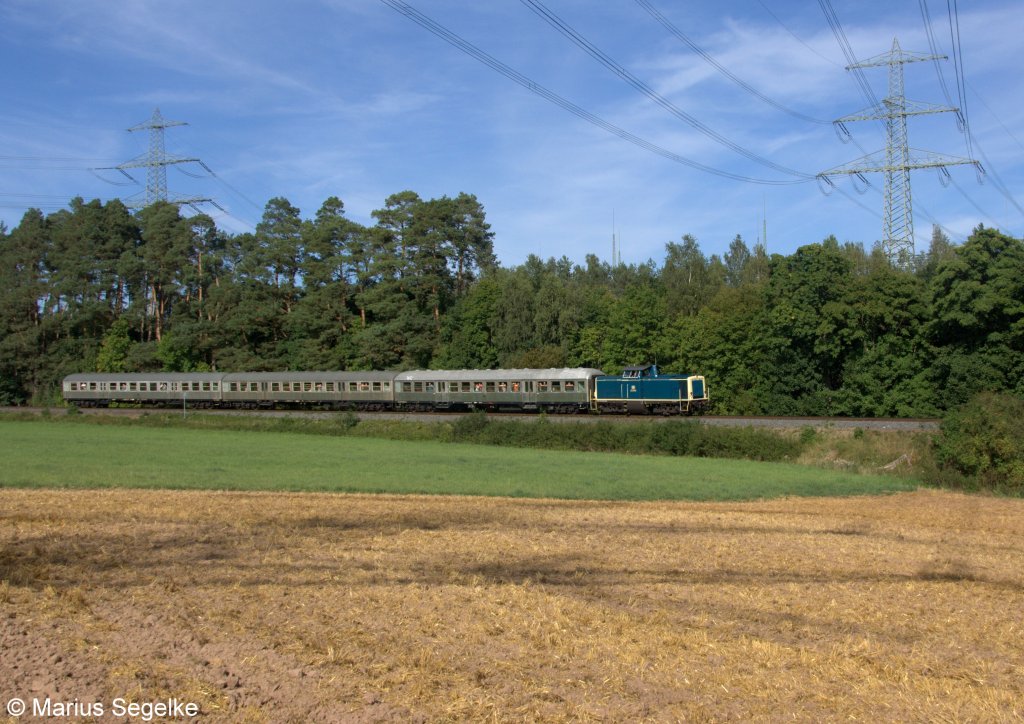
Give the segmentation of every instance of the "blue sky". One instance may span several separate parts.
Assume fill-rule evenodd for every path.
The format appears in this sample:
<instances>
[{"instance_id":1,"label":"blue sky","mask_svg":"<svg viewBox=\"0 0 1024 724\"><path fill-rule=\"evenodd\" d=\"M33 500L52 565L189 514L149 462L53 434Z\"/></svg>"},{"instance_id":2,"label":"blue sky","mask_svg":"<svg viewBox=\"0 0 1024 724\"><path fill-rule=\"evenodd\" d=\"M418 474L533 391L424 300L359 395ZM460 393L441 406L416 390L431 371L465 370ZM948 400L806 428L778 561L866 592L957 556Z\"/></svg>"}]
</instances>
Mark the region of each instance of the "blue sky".
<instances>
[{"instance_id":1,"label":"blue sky","mask_svg":"<svg viewBox=\"0 0 1024 724\"><path fill-rule=\"evenodd\" d=\"M363 224L390 194L411 188L425 198L472 192L484 205L502 264L520 264L530 253L581 260L590 252L609 259L614 221L625 262L662 261L665 243L692 233L707 254L723 253L738 233L751 245L761 237L766 218L768 251L785 253L829 235L870 245L881 236L883 180L875 173L863 195L845 178L828 197L814 181L783 185L749 183L706 173L649 152L576 117L447 44L378 0L218 1L4 0L0 7L0 220L13 228L29 205L53 212L74 196L106 199L144 193L145 170L131 172L140 185L115 186L119 173L88 169L115 165L147 153L149 134L125 132L160 108L164 118L190 123L165 132L168 153L201 158L217 175L211 179L195 164L166 171L171 193L215 198L227 213L208 208L221 227L236 233L254 228L268 199L283 195L311 218L327 196L341 197L349 217ZM676 108L762 160L812 176L884 147L884 129L879 122L848 123L856 143L841 143L832 126L786 114L737 86L679 40L634 0L548 0L546 7ZM935 221L961 242L979 222L1021 236L1024 226L1024 76L1019 53L1024 21L1016 1L981 0L960 5L959 30L971 130L989 176L981 186L970 166L950 168L953 183L945 188L934 170L913 172L917 246L925 249ZM645 97L552 28L519 0L472 2L413 0L410 5L527 78L601 119L670 152L735 176L775 181L800 180L732 151ZM735 0L685 4L653 0L649 3L696 45L755 90L805 117L827 122L867 107L819 4L787 0ZM832 6L858 59L888 52L895 36L908 51L928 52L920 1L833 0ZM911 147L962 157L968 149L951 113L910 119ZM933 62L905 65L907 98L945 104ZM946 3L927 0L940 52L952 50ZM877 98L886 96L886 68L864 71ZM943 72L956 102L954 63L944 62Z\"/></svg>"}]
</instances>

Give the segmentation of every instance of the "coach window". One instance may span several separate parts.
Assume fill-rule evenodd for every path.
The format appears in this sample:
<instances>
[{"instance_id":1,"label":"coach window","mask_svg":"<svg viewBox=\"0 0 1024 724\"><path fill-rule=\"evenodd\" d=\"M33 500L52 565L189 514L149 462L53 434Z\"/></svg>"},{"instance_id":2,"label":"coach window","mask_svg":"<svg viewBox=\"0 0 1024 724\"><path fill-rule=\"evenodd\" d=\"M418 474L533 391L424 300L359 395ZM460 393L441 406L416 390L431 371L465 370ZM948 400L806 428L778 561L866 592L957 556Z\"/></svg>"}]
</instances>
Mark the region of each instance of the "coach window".
<instances>
[{"instance_id":1,"label":"coach window","mask_svg":"<svg viewBox=\"0 0 1024 724\"><path fill-rule=\"evenodd\" d=\"M384 392L385 391L390 391L391 387L391 383L388 381L386 381L382 383Z\"/></svg>"},{"instance_id":2,"label":"coach window","mask_svg":"<svg viewBox=\"0 0 1024 724\"><path fill-rule=\"evenodd\" d=\"M364 381L358 383L358 387L360 392L366 392L370 391L370 384Z\"/></svg>"},{"instance_id":3,"label":"coach window","mask_svg":"<svg viewBox=\"0 0 1024 724\"><path fill-rule=\"evenodd\" d=\"M564 392L571 392L575 391L575 381L564 381Z\"/></svg>"},{"instance_id":4,"label":"coach window","mask_svg":"<svg viewBox=\"0 0 1024 724\"><path fill-rule=\"evenodd\" d=\"M425 391L428 393L434 393L435 389L435 383L429 381L425 383Z\"/></svg>"},{"instance_id":5,"label":"coach window","mask_svg":"<svg viewBox=\"0 0 1024 724\"><path fill-rule=\"evenodd\" d=\"M304 392L308 392L312 390L312 383L308 382L305 382L303 386L303 390Z\"/></svg>"},{"instance_id":6,"label":"coach window","mask_svg":"<svg viewBox=\"0 0 1024 724\"><path fill-rule=\"evenodd\" d=\"M512 392L517 394L520 390L520 383L517 381L512 383Z\"/></svg>"},{"instance_id":7,"label":"coach window","mask_svg":"<svg viewBox=\"0 0 1024 724\"><path fill-rule=\"evenodd\" d=\"M353 392L357 391L357 383L355 382L349 382L348 385L348 391Z\"/></svg>"},{"instance_id":8,"label":"coach window","mask_svg":"<svg viewBox=\"0 0 1024 724\"><path fill-rule=\"evenodd\" d=\"M258 384L260 383L254 382L250 382L249 385L249 390L250 392L254 392L258 391Z\"/></svg>"},{"instance_id":9,"label":"coach window","mask_svg":"<svg viewBox=\"0 0 1024 724\"><path fill-rule=\"evenodd\" d=\"M335 391L334 387L335 383L333 382L326 382L325 385L325 391L328 392L333 392Z\"/></svg>"},{"instance_id":10,"label":"coach window","mask_svg":"<svg viewBox=\"0 0 1024 724\"><path fill-rule=\"evenodd\" d=\"M218 391L219 389L219 383L217 382L213 382L211 386L213 391Z\"/></svg>"},{"instance_id":11,"label":"coach window","mask_svg":"<svg viewBox=\"0 0 1024 724\"><path fill-rule=\"evenodd\" d=\"M461 384L461 392L466 393L471 392L472 386L471 388L471 383L467 381L463 381Z\"/></svg>"},{"instance_id":12,"label":"coach window","mask_svg":"<svg viewBox=\"0 0 1024 724\"><path fill-rule=\"evenodd\" d=\"M488 393L495 393L495 384L492 380L485 383L485 391Z\"/></svg>"},{"instance_id":13,"label":"coach window","mask_svg":"<svg viewBox=\"0 0 1024 724\"><path fill-rule=\"evenodd\" d=\"M414 381L412 391L415 392L423 392L423 382L418 381Z\"/></svg>"},{"instance_id":14,"label":"coach window","mask_svg":"<svg viewBox=\"0 0 1024 724\"><path fill-rule=\"evenodd\" d=\"M561 390L561 385L560 381L552 381L551 384L551 391L554 392L560 392Z\"/></svg>"},{"instance_id":15,"label":"coach window","mask_svg":"<svg viewBox=\"0 0 1024 724\"><path fill-rule=\"evenodd\" d=\"M209 382L205 382L203 383L202 384L202 390L205 391L210 391L211 387Z\"/></svg>"},{"instance_id":16,"label":"coach window","mask_svg":"<svg viewBox=\"0 0 1024 724\"><path fill-rule=\"evenodd\" d=\"M379 382L373 382L372 384L372 388L374 392L380 392L382 388L381 386L381 382L377 381Z\"/></svg>"},{"instance_id":17,"label":"coach window","mask_svg":"<svg viewBox=\"0 0 1024 724\"><path fill-rule=\"evenodd\" d=\"M547 381L538 381L537 386L538 392L547 392L549 384Z\"/></svg>"},{"instance_id":18,"label":"coach window","mask_svg":"<svg viewBox=\"0 0 1024 724\"><path fill-rule=\"evenodd\" d=\"M497 383L497 390L499 393L503 393L507 392L508 385L507 382L501 381Z\"/></svg>"}]
</instances>

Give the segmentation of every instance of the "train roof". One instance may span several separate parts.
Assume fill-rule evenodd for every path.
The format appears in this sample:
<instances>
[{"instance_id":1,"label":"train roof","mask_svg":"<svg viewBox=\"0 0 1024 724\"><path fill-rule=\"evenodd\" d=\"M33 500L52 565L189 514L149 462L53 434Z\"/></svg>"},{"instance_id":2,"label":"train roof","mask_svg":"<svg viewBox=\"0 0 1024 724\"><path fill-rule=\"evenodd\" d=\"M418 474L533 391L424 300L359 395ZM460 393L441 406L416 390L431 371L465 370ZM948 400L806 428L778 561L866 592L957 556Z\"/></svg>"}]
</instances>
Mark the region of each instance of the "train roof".
<instances>
[{"instance_id":1,"label":"train roof","mask_svg":"<svg viewBox=\"0 0 1024 724\"><path fill-rule=\"evenodd\" d=\"M398 381L471 381L547 380L571 380L586 379L604 374L601 370L590 368L550 368L544 369L446 370L415 370L398 373L394 379Z\"/></svg>"},{"instance_id":2,"label":"train roof","mask_svg":"<svg viewBox=\"0 0 1024 724\"><path fill-rule=\"evenodd\" d=\"M189 381L220 381L225 375L221 372L189 373L161 372L146 372L144 373L77 373L66 376L64 380L70 382L93 381L98 382L121 381L134 382L143 381L164 381L171 382L188 380Z\"/></svg>"},{"instance_id":3,"label":"train roof","mask_svg":"<svg viewBox=\"0 0 1024 724\"><path fill-rule=\"evenodd\" d=\"M395 376L395 372L367 371L286 371L282 372L238 372L223 374L224 382L243 381L264 381L268 382L279 381L339 381L343 382L354 381L392 381Z\"/></svg>"}]
</instances>

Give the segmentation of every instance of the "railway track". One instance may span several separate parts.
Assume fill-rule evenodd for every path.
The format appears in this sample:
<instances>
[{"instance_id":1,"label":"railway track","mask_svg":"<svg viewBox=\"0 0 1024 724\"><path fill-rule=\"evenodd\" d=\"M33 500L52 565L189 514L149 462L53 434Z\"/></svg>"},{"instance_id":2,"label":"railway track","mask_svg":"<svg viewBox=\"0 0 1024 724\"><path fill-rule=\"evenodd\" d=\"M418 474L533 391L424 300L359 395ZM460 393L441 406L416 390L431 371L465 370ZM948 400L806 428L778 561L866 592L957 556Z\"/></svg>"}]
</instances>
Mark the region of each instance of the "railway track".
<instances>
[{"instance_id":1,"label":"railway track","mask_svg":"<svg viewBox=\"0 0 1024 724\"><path fill-rule=\"evenodd\" d=\"M693 420L708 425L741 427L746 426L785 429L798 429L806 427L830 429L861 429L899 431L938 430L940 420L927 418L875 418L819 417L745 416L723 416L705 415L688 418L655 416L599 415L576 415L549 415L545 417L551 423L591 423L603 421L621 424L634 424L642 422L656 423L672 420ZM146 414L180 415L199 414L234 416L305 417L316 419L329 419L345 413L304 410L251 410L144 408L85 408L80 411L88 415L107 415L137 417ZM363 412L355 414L362 420L390 420L416 422L449 422L473 413L447 412L428 413ZM494 419L531 421L540 418L537 414L502 412L493 414ZM33 407L0 407L0 412L15 413L43 414L45 408ZM51 408L49 414L63 414L63 408Z\"/></svg>"}]
</instances>

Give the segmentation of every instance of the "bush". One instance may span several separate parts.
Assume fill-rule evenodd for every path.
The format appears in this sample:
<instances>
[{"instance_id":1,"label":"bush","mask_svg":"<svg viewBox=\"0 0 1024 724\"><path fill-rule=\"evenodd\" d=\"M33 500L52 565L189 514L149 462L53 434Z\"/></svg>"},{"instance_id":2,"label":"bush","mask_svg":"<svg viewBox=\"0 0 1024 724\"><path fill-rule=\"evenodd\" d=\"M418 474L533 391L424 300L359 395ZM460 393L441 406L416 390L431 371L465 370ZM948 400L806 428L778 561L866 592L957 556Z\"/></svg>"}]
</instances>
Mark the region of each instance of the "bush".
<instances>
[{"instance_id":1,"label":"bush","mask_svg":"<svg viewBox=\"0 0 1024 724\"><path fill-rule=\"evenodd\" d=\"M941 425L941 431L934 441L936 457L940 470L940 481L948 483L957 483L967 487L1019 495L1024 494L1024 399L1008 394L981 393L959 408L948 413Z\"/></svg>"}]
</instances>

